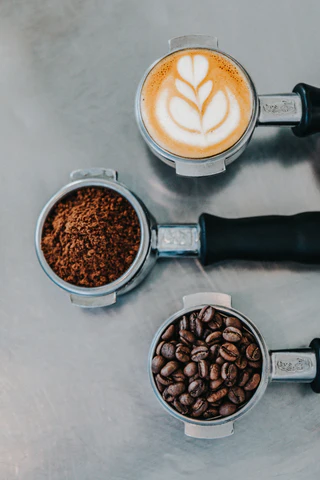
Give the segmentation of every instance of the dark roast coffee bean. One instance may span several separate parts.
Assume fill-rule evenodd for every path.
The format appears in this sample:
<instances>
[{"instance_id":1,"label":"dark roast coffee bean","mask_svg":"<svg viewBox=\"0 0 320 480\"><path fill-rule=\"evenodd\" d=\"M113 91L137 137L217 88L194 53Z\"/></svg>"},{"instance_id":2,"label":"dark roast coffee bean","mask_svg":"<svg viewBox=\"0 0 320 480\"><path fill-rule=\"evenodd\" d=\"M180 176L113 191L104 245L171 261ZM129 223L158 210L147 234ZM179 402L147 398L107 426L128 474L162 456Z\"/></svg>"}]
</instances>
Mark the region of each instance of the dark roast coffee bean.
<instances>
[{"instance_id":1,"label":"dark roast coffee bean","mask_svg":"<svg viewBox=\"0 0 320 480\"><path fill-rule=\"evenodd\" d=\"M248 360L252 362L256 362L260 360L261 358L261 353L260 349L255 343L251 343L247 348L246 351L246 356Z\"/></svg>"},{"instance_id":2,"label":"dark roast coffee bean","mask_svg":"<svg viewBox=\"0 0 320 480\"><path fill-rule=\"evenodd\" d=\"M192 416L197 418L198 417L202 415L207 409L208 408L208 404L206 400L203 398L197 398L196 402L192 405Z\"/></svg>"},{"instance_id":3,"label":"dark roast coffee bean","mask_svg":"<svg viewBox=\"0 0 320 480\"><path fill-rule=\"evenodd\" d=\"M191 350L191 360L197 362L208 357L209 353L208 348L205 346L197 346Z\"/></svg>"},{"instance_id":4,"label":"dark roast coffee bean","mask_svg":"<svg viewBox=\"0 0 320 480\"><path fill-rule=\"evenodd\" d=\"M247 366L248 362L245 356L246 355L240 355L235 362L235 365L241 370L245 369Z\"/></svg>"},{"instance_id":5,"label":"dark roast coffee bean","mask_svg":"<svg viewBox=\"0 0 320 480\"><path fill-rule=\"evenodd\" d=\"M228 342L235 343L240 341L242 337L242 333L241 332L238 328L234 327L227 327L223 332L223 338Z\"/></svg>"},{"instance_id":6,"label":"dark roast coffee bean","mask_svg":"<svg viewBox=\"0 0 320 480\"><path fill-rule=\"evenodd\" d=\"M176 340L171 340L168 342L176 346L178 343Z\"/></svg>"},{"instance_id":7,"label":"dark roast coffee bean","mask_svg":"<svg viewBox=\"0 0 320 480\"><path fill-rule=\"evenodd\" d=\"M227 362L222 365L221 370L221 376L223 380L224 378L225 384L225 385L229 387L233 386L236 382L238 370L236 366L232 363Z\"/></svg>"},{"instance_id":8,"label":"dark roast coffee bean","mask_svg":"<svg viewBox=\"0 0 320 480\"><path fill-rule=\"evenodd\" d=\"M187 406L191 406L194 402L195 401L193 397L188 393L182 393L184 394L180 395L179 400L181 404Z\"/></svg>"},{"instance_id":9,"label":"dark roast coffee bean","mask_svg":"<svg viewBox=\"0 0 320 480\"><path fill-rule=\"evenodd\" d=\"M224 378L223 380L221 377L216 380L211 380L209 384L211 390L214 391L218 390L224 382Z\"/></svg>"},{"instance_id":10,"label":"dark roast coffee bean","mask_svg":"<svg viewBox=\"0 0 320 480\"><path fill-rule=\"evenodd\" d=\"M237 405L238 405L244 402L245 400L245 394L244 390L240 387L236 386L229 388L228 396L229 400L233 403Z\"/></svg>"},{"instance_id":11,"label":"dark roast coffee bean","mask_svg":"<svg viewBox=\"0 0 320 480\"><path fill-rule=\"evenodd\" d=\"M172 379L176 382L182 382L186 381L186 377L183 373L181 369L177 370L172 374Z\"/></svg>"},{"instance_id":12,"label":"dark roast coffee bean","mask_svg":"<svg viewBox=\"0 0 320 480\"><path fill-rule=\"evenodd\" d=\"M196 320L198 316L199 315L195 312L191 314L189 318L190 331L193 333L195 333L196 329Z\"/></svg>"},{"instance_id":13,"label":"dark roast coffee bean","mask_svg":"<svg viewBox=\"0 0 320 480\"><path fill-rule=\"evenodd\" d=\"M194 397L198 397L202 395L206 389L206 387L204 382L202 379L198 379L194 381L189 385L188 390L191 396Z\"/></svg>"},{"instance_id":14,"label":"dark roast coffee bean","mask_svg":"<svg viewBox=\"0 0 320 480\"><path fill-rule=\"evenodd\" d=\"M242 324L240 320L234 317L229 317L225 318L225 323L226 327L234 327L240 330L242 329Z\"/></svg>"},{"instance_id":15,"label":"dark roast coffee bean","mask_svg":"<svg viewBox=\"0 0 320 480\"><path fill-rule=\"evenodd\" d=\"M219 355L219 353L220 345L216 344L210 346L209 351L210 349L210 354L209 354L211 362L215 362Z\"/></svg>"},{"instance_id":16,"label":"dark roast coffee bean","mask_svg":"<svg viewBox=\"0 0 320 480\"><path fill-rule=\"evenodd\" d=\"M222 357L220 356L218 356L216 360L216 363L221 366L225 363L226 360ZM220 353L220 350L219 351Z\"/></svg>"},{"instance_id":17,"label":"dark roast coffee bean","mask_svg":"<svg viewBox=\"0 0 320 480\"><path fill-rule=\"evenodd\" d=\"M202 322L207 323L211 321L213 319L215 312L214 308L211 306L204 306L198 315L198 317Z\"/></svg>"},{"instance_id":18,"label":"dark roast coffee bean","mask_svg":"<svg viewBox=\"0 0 320 480\"><path fill-rule=\"evenodd\" d=\"M204 330L204 326L201 320L197 317L195 321L195 332L194 332L198 338L201 338L203 334Z\"/></svg>"},{"instance_id":19,"label":"dark roast coffee bean","mask_svg":"<svg viewBox=\"0 0 320 480\"><path fill-rule=\"evenodd\" d=\"M165 377L160 374L159 373L156 377L157 382L158 382L164 386L167 386L173 383L173 380L170 378Z\"/></svg>"},{"instance_id":20,"label":"dark roast coffee bean","mask_svg":"<svg viewBox=\"0 0 320 480\"><path fill-rule=\"evenodd\" d=\"M220 406L223 402L224 401L223 398L219 400L218 400L215 402L210 402L210 407L215 408L219 408ZM208 392L206 396L207 398L212 395L212 392Z\"/></svg>"},{"instance_id":21,"label":"dark roast coffee bean","mask_svg":"<svg viewBox=\"0 0 320 480\"><path fill-rule=\"evenodd\" d=\"M228 393L228 388L224 387L214 392L209 396L207 397L207 401L211 403L214 403L220 400L225 397Z\"/></svg>"},{"instance_id":22,"label":"dark roast coffee bean","mask_svg":"<svg viewBox=\"0 0 320 480\"><path fill-rule=\"evenodd\" d=\"M261 378L259 374L257 373L255 373L248 381L244 387L244 388L246 391L250 391L255 390L258 386L260 382L260 378Z\"/></svg>"},{"instance_id":23,"label":"dark roast coffee bean","mask_svg":"<svg viewBox=\"0 0 320 480\"><path fill-rule=\"evenodd\" d=\"M167 359L169 360L173 360L175 357L175 345L174 345L171 343L165 343L162 347L161 351L161 355Z\"/></svg>"},{"instance_id":24,"label":"dark roast coffee bean","mask_svg":"<svg viewBox=\"0 0 320 480\"><path fill-rule=\"evenodd\" d=\"M161 339L167 341L173 338L175 334L175 327L174 325L170 325L165 331L162 336Z\"/></svg>"},{"instance_id":25,"label":"dark roast coffee bean","mask_svg":"<svg viewBox=\"0 0 320 480\"><path fill-rule=\"evenodd\" d=\"M262 365L262 362L260 361L255 362L249 361L248 360L248 365L254 369L261 369Z\"/></svg>"},{"instance_id":26,"label":"dark roast coffee bean","mask_svg":"<svg viewBox=\"0 0 320 480\"><path fill-rule=\"evenodd\" d=\"M157 377L156 376L155 380L157 387L157 388L161 394L165 389L166 387L158 381Z\"/></svg>"},{"instance_id":27,"label":"dark roast coffee bean","mask_svg":"<svg viewBox=\"0 0 320 480\"><path fill-rule=\"evenodd\" d=\"M206 342L202 340L198 339L198 341L197 339L194 345L197 346L207 346Z\"/></svg>"},{"instance_id":28,"label":"dark roast coffee bean","mask_svg":"<svg viewBox=\"0 0 320 480\"><path fill-rule=\"evenodd\" d=\"M170 403L174 401L174 396L168 392L168 388L170 387L167 387L164 391L162 395L162 396L165 401Z\"/></svg>"},{"instance_id":29,"label":"dark roast coffee bean","mask_svg":"<svg viewBox=\"0 0 320 480\"><path fill-rule=\"evenodd\" d=\"M195 341L195 335L191 332L187 330L181 330L179 333L181 342L185 343L187 346L191 346Z\"/></svg>"},{"instance_id":30,"label":"dark roast coffee bean","mask_svg":"<svg viewBox=\"0 0 320 480\"><path fill-rule=\"evenodd\" d=\"M158 345L156 349L156 355L161 355L162 346L166 343L165 341L161 341Z\"/></svg>"},{"instance_id":31,"label":"dark roast coffee bean","mask_svg":"<svg viewBox=\"0 0 320 480\"><path fill-rule=\"evenodd\" d=\"M237 347L234 344L230 343L225 343L220 347L220 351L219 352L222 357L229 362L233 362L237 359L239 355L239 351Z\"/></svg>"},{"instance_id":32,"label":"dark roast coffee bean","mask_svg":"<svg viewBox=\"0 0 320 480\"><path fill-rule=\"evenodd\" d=\"M237 381L238 386L243 387L245 386L248 381L250 377L250 374L245 370L239 374L238 383Z\"/></svg>"},{"instance_id":33,"label":"dark roast coffee bean","mask_svg":"<svg viewBox=\"0 0 320 480\"><path fill-rule=\"evenodd\" d=\"M184 315L181 319L179 323L179 331L184 330L188 330L189 328L189 319Z\"/></svg>"},{"instance_id":34,"label":"dark roast coffee bean","mask_svg":"<svg viewBox=\"0 0 320 480\"><path fill-rule=\"evenodd\" d=\"M211 408L207 408L207 409L203 414L203 418L208 419L210 419L218 416L219 414L219 410L216 408L215 408L209 407Z\"/></svg>"},{"instance_id":35,"label":"dark roast coffee bean","mask_svg":"<svg viewBox=\"0 0 320 480\"><path fill-rule=\"evenodd\" d=\"M237 409L237 405L229 401L225 401L220 407L219 410L219 414L224 417L227 416L231 415L235 413Z\"/></svg>"},{"instance_id":36,"label":"dark roast coffee bean","mask_svg":"<svg viewBox=\"0 0 320 480\"><path fill-rule=\"evenodd\" d=\"M222 332L217 330L209 334L205 339L206 343L211 346L212 345L220 342L222 336Z\"/></svg>"},{"instance_id":37,"label":"dark roast coffee bean","mask_svg":"<svg viewBox=\"0 0 320 480\"><path fill-rule=\"evenodd\" d=\"M210 375L210 380L216 380L220 378L221 376L221 369L220 365L216 364L212 364L211 366L210 364L210 370L209 377Z\"/></svg>"},{"instance_id":38,"label":"dark roast coffee bean","mask_svg":"<svg viewBox=\"0 0 320 480\"><path fill-rule=\"evenodd\" d=\"M167 389L168 394L173 395L171 396L175 397L182 394L185 390L185 384L181 382L177 382L179 383L174 383L168 386Z\"/></svg>"},{"instance_id":39,"label":"dark roast coffee bean","mask_svg":"<svg viewBox=\"0 0 320 480\"><path fill-rule=\"evenodd\" d=\"M200 360L198 363L198 369L199 377L202 378L207 378L209 374L209 365L207 361L205 360Z\"/></svg>"},{"instance_id":40,"label":"dark roast coffee bean","mask_svg":"<svg viewBox=\"0 0 320 480\"><path fill-rule=\"evenodd\" d=\"M178 360L183 363L189 362L190 360L190 348L185 345L182 345L182 344L176 347L175 355L177 359Z\"/></svg>"},{"instance_id":41,"label":"dark roast coffee bean","mask_svg":"<svg viewBox=\"0 0 320 480\"><path fill-rule=\"evenodd\" d=\"M161 370L161 375L165 377L169 377L174 372L179 369L179 363L176 361L169 361Z\"/></svg>"},{"instance_id":42,"label":"dark roast coffee bean","mask_svg":"<svg viewBox=\"0 0 320 480\"><path fill-rule=\"evenodd\" d=\"M188 407L182 404L181 403L177 398L175 398L173 404L174 408L181 414L183 415L187 415L189 411Z\"/></svg>"},{"instance_id":43,"label":"dark roast coffee bean","mask_svg":"<svg viewBox=\"0 0 320 480\"><path fill-rule=\"evenodd\" d=\"M196 380L200 378L199 375L198 371L196 374L191 377L189 377L189 384L190 384Z\"/></svg>"},{"instance_id":44,"label":"dark roast coffee bean","mask_svg":"<svg viewBox=\"0 0 320 480\"><path fill-rule=\"evenodd\" d=\"M198 368L197 363L193 362L189 362L184 368L183 372L187 377L191 377L197 373L198 372Z\"/></svg>"},{"instance_id":45,"label":"dark roast coffee bean","mask_svg":"<svg viewBox=\"0 0 320 480\"><path fill-rule=\"evenodd\" d=\"M166 362L165 358L159 355L157 356L155 356L152 361L152 372L156 374L159 373L162 368L165 364Z\"/></svg>"},{"instance_id":46,"label":"dark roast coffee bean","mask_svg":"<svg viewBox=\"0 0 320 480\"><path fill-rule=\"evenodd\" d=\"M223 317L217 312L216 312L214 317L208 324L209 328L214 331L220 329L223 325Z\"/></svg>"}]
</instances>

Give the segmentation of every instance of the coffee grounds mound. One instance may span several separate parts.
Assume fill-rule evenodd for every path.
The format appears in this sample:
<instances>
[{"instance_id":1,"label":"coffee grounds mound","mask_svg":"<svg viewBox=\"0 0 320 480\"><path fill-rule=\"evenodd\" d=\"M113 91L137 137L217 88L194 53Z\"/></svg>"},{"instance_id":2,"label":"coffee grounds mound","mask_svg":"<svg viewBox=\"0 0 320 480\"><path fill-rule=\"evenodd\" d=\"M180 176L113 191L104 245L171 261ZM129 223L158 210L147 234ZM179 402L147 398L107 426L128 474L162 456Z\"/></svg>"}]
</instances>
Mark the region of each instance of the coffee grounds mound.
<instances>
[{"instance_id":1,"label":"coffee grounds mound","mask_svg":"<svg viewBox=\"0 0 320 480\"><path fill-rule=\"evenodd\" d=\"M141 235L138 217L133 207L126 199L116 192L110 189L101 187L85 187L72 192L57 203L50 212L44 224L41 247L46 260L54 272L63 280L74 285L84 287L99 287L110 283L116 280L126 272L136 257L139 248Z\"/></svg>"}]
</instances>

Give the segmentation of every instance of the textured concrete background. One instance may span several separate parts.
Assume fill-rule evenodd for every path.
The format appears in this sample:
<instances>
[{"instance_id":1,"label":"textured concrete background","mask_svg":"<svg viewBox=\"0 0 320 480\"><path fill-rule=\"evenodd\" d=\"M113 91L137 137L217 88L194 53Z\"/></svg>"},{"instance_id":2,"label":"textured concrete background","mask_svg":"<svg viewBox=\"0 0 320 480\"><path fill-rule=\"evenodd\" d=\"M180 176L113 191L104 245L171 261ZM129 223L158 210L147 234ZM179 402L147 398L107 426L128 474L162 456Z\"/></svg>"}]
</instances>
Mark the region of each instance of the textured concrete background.
<instances>
[{"instance_id":1,"label":"textured concrete background","mask_svg":"<svg viewBox=\"0 0 320 480\"><path fill-rule=\"evenodd\" d=\"M313 480L319 476L320 422L320 399L306 386L270 386L258 407L236 425L235 436L219 441L201 441L184 437L182 425L166 415L153 396L146 373L146 361L150 341L161 322L180 307L182 295L205 289L232 293L234 306L256 322L271 348L303 346L320 333L318 314L320 271L318 267L235 262L204 269L195 260L160 261L144 285L121 299L116 307L88 312L71 306L67 295L48 280L40 269L34 253L33 236L36 219L46 200L67 181L70 170L94 165L116 168L124 182L139 195L160 222L195 221L202 211L228 216L239 216L278 213L287 214L320 208L319 136L299 140L288 130L258 129L247 151L223 176L203 179L177 179L173 170L157 161L146 149L135 124L133 108L135 89L147 65L166 52L169 37L190 33L205 33L219 36L221 48L242 62L254 79L259 93L289 92L299 80L320 86L319 47L319 1L270 0L264 3L251 1L131 0L2 0L0 4L0 225L0 273L1 277L0 318L0 480L99 480L106 479L173 480L197 478Z\"/></svg>"}]
</instances>

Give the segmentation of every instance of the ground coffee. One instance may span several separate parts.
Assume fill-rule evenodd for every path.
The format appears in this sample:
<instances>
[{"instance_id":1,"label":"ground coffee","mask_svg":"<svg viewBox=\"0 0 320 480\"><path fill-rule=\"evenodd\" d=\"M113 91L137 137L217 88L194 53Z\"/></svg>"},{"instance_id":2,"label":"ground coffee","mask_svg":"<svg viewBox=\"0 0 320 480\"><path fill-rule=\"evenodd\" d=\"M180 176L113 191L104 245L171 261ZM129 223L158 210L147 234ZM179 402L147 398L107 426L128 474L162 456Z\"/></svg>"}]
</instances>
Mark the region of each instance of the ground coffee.
<instances>
[{"instance_id":1,"label":"ground coffee","mask_svg":"<svg viewBox=\"0 0 320 480\"><path fill-rule=\"evenodd\" d=\"M119 194L111 189L100 187L87 187L76 190L65 197L56 204L47 217L44 226L41 246L46 260L55 273L66 282L83 287L97 287L113 282L125 273L135 259L140 243L140 224L136 212L129 202Z\"/></svg>"}]
</instances>

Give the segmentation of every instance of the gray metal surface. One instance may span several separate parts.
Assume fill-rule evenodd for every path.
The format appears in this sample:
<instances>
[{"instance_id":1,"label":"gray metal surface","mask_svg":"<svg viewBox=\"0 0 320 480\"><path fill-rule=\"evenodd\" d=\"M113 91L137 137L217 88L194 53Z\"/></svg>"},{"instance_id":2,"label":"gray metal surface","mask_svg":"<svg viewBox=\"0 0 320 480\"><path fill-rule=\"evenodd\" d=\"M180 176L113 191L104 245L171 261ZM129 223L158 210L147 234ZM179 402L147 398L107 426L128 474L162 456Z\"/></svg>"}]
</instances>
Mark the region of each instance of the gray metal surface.
<instances>
[{"instance_id":1,"label":"gray metal surface","mask_svg":"<svg viewBox=\"0 0 320 480\"><path fill-rule=\"evenodd\" d=\"M234 307L253 320L272 349L307 346L312 338L320 335L319 307L320 267L308 266L234 262L204 269L195 259L160 260L145 283L119 300L117 306L93 311L81 310L70 303L69 298L44 275L36 259L33 243L35 222L43 205L65 182L71 169L98 166L119 170L123 182L140 196L160 223L195 222L202 210L224 216L244 216L264 214L286 214L320 209L320 136L298 140L288 129L258 128L246 152L224 174L209 178L187 179L176 177L174 170L151 156L135 125L133 105L136 87L145 69L167 49L167 38L188 33L208 33L218 36L221 48L242 62L254 80L258 93L289 91L300 81L320 86L320 69L318 60L320 3L316 0L270 2L203 0L154 1L16 0L2 0L0 7L0 72L1 244L0 393L0 480L100 480L111 479L168 480L216 478L314 480L320 475L320 399L308 386L271 384L258 406L238 423L235 436L215 441L185 438L181 425L164 412L154 397L147 375L147 356L152 337L163 320L180 308L182 296L197 291L223 291L232 295Z\"/></svg>"}]
</instances>

